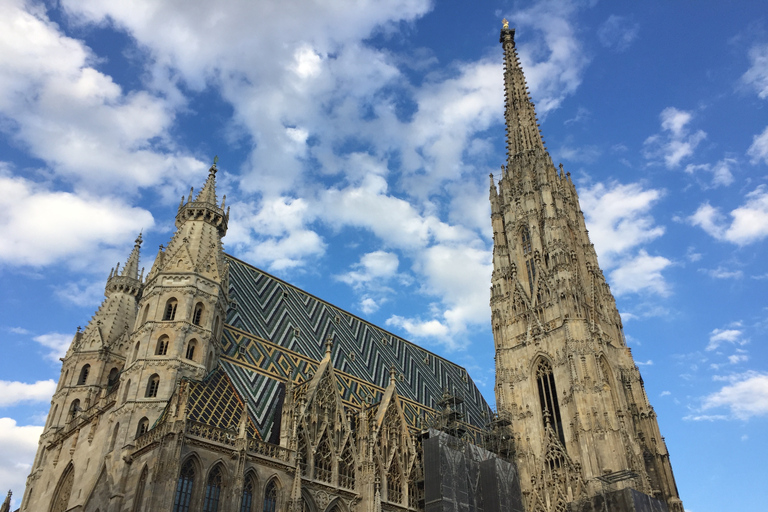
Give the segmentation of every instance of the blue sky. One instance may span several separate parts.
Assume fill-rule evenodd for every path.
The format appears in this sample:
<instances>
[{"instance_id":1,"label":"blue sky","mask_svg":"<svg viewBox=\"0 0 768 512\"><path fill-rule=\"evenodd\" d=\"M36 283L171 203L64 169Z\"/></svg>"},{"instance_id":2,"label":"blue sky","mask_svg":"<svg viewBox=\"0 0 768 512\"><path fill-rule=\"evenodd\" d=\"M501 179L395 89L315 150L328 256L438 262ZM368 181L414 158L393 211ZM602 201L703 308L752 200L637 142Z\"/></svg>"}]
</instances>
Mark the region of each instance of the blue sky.
<instances>
[{"instance_id":1,"label":"blue sky","mask_svg":"<svg viewBox=\"0 0 768 512\"><path fill-rule=\"evenodd\" d=\"M503 16L510 20L549 151L575 178L590 233L624 319L625 330L668 445L681 496L688 511L760 510L768 499L764 466L768 409L768 266L765 255L768 235L768 13L763 2L587 2L573 1L509 2L425 1L221 2L150 0L133 2L1 0L0 5L0 325L0 490L11 488L18 504L66 347L78 325L84 326L99 304L110 267L125 260L139 231L144 233L143 267L150 268L158 245L169 241L179 197L202 184L214 155L219 155L219 189L232 209L226 251L464 365L492 402L493 362L488 307L491 252L487 175L504 163L502 65L498 36Z\"/></svg>"}]
</instances>

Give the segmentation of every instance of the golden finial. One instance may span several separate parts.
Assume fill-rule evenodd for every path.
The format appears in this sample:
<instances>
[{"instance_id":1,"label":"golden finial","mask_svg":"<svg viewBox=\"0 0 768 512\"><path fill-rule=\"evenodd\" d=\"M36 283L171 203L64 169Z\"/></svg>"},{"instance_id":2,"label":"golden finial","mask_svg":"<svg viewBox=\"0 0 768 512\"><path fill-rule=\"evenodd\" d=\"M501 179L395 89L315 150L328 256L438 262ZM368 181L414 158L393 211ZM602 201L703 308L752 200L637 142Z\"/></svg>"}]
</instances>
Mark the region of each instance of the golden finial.
<instances>
[{"instance_id":1,"label":"golden finial","mask_svg":"<svg viewBox=\"0 0 768 512\"><path fill-rule=\"evenodd\" d=\"M508 30L509 28L509 22L505 17L502 21L503 29Z\"/></svg>"}]
</instances>

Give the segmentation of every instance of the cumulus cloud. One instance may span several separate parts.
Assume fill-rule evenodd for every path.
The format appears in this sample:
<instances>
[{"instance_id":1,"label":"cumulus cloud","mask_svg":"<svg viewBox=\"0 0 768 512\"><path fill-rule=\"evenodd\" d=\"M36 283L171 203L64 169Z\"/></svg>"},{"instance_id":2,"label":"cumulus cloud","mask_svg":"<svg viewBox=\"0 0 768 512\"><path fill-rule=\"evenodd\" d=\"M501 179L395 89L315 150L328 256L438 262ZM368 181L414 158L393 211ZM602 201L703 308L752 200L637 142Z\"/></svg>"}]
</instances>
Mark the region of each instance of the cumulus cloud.
<instances>
[{"instance_id":1,"label":"cumulus cloud","mask_svg":"<svg viewBox=\"0 0 768 512\"><path fill-rule=\"evenodd\" d=\"M761 185L753 191L747 194L745 203L730 212L730 223L719 209L707 203L700 205L696 212L687 219L691 224L700 227L711 236L719 240L726 241L742 246L753 243L768 237L768 187Z\"/></svg>"},{"instance_id":2,"label":"cumulus cloud","mask_svg":"<svg viewBox=\"0 0 768 512\"><path fill-rule=\"evenodd\" d=\"M734 345L745 345L749 340L743 338L743 330L732 328L726 329L715 329L710 333L709 342L705 350L710 351L718 349L722 344L727 343Z\"/></svg>"},{"instance_id":3,"label":"cumulus cloud","mask_svg":"<svg viewBox=\"0 0 768 512\"><path fill-rule=\"evenodd\" d=\"M650 292L662 296L670 295L670 288L662 274L663 270L672 265L672 261L662 256L653 256L641 249L636 256L623 261L621 266L610 272L610 280L613 292L617 295L628 293Z\"/></svg>"},{"instance_id":4,"label":"cumulus cloud","mask_svg":"<svg viewBox=\"0 0 768 512\"><path fill-rule=\"evenodd\" d=\"M737 163L736 159L730 158L725 158L713 165L707 164L702 164L696 165L690 164L685 167L685 172L692 175L700 174L702 171L711 175L711 181L709 186L713 188L721 186L727 186L733 183L734 179L731 169Z\"/></svg>"},{"instance_id":5,"label":"cumulus cloud","mask_svg":"<svg viewBox=\"0 0 768 512\"><path fill-rule=\"evenodd\" d=\"M356 288L360 288L366 285L370 285L375 280L385 281L392 277L397 273L399 262L397 255L393 253L379 250L369 253L363 255L358 263L352 266L355 269L346 273L336 276L337 279Z\"/></svg>"},{"instance_id":6,"label":"cumulus cloud","mask_svg":"<svg viewBox=\"0 0 768 512\"><path fill-rule=\"evenodd\" d=\"M768 415L768 375L752 371L728 376L727 379L730 383L718 391L703 398L702 411L713 409L727 408L730 413L728 417L747 420L753 417Z\"/></svg>"},{"instance_id":7,"label":"cumulus cloud","mask_svg":"<svg viewBox=\"0 0 768 512\"><path fill-rule=\"evenodd\" d=\"M63 334L54 332L41 335L35 337L32 339L50 351L46 354L46 358L53 362L58 362L60 358L64 357L72 340L72 335Z\"/></svg>"},{"instance_id":8,"label":"cumulus cloud","mask_svg":"<svg viewBox=\"0 0 768 512\"><path fill-rule=\"evenodd\" d=\"M692 113L667 106L660 114L662 132L658 134L648 137L644 143L644 153L646 158L652 161L662 161L668 169L673 169L679 166L683 160L691 156L700 142L706 138L706 133L700 129L692 133L688 128L688 126L693 117Z\"/></svg>"},{"instance_id":9,"label":"cumulus cloud","mask_svg":"<svg viewBox=\"0 0 768 512\"><path fill-rule=\"evenodd\" d=\"M749 51L750 67L746 73L742 76L742 81L755 90L755 91L761 99L768 99L768 44L753 46Z\"/></svg>"},{"instance_id":10,"label":"cumulus cloud","mask_svg":"<svg viewBox=\"0 0 768 512\"><path fill-rule=\"evenodd\" d=\"M38 381L31 384L15 381L10 381L0 380L0 407L11 406L26 402L49 402L56 389L56 383L51 379L44 381Z\"/></svg>"},{"instance_id":11,"label":"cumulus cloud","mask_svg":"<svg viewBox=\"0 0 768 512\"><path fill-rule=\"evenodd\" d=\"M71 266L85 266L99 260L102 251L124 245L127 240L131 240L143 228L150 228L155 224L151 213L141 208L129 206L121 200L104 196L96 197L58 191L51 191L29 180L0 175L0 187L4 192L0 197L0 207L5 213L0 220L0 237L4 242L0 247L0 263L15 265L25 265L40 266L63 261Z\"/></svg>"},{"instance_id":12,"label":"cumulus cloud","mask_svg":"<svg viewBox=\"0 0 768 512\"><path fill-rule=\"evenodd\" d=\"M603 46L618 53L627 50L632 43L637 38L639 31L639 24L631 20L631 18L615 15L611 15L598 29L598 39Z\"/></svg>"},{"instance_id":13,"label":"cumulus cloud","mask_svg":"<svg viewBox=\"0 0 768 512\"><path fill-rule=\"evenodd\" d=\"M3 456L0 460L0 484L4 490L9 489L13 492L14 502L18 505L23 494L27 476L31 468L31 462L34 458L37 448L39 438L43 431L43 426L21 426L12 418L0 418L0 452Z\"/></svg>"}]
</instances>

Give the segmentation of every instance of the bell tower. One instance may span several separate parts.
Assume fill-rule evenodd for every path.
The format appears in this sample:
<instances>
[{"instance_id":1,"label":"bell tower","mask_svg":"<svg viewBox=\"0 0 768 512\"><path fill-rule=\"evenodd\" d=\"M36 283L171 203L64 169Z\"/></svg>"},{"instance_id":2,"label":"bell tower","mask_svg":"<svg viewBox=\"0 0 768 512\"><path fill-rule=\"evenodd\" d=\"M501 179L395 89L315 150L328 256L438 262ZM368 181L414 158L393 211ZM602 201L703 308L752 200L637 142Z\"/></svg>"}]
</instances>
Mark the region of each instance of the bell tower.
<instances>
[{"instance_id":1,"label":"bell tower","mask_svg":"<svg viewBox=\"0 0 768 512\"><path fill-rule=\"evenodd\" d=\"M522 487L529 512L570 510L569 503L589 501L607 492L630 488L665 502L671 512L683 512L666 447L644 389L642 379L623 336L621 319L589 238L574 183L561 165L556 169L543 141L515 46L514 33L505 20L500 37L504 58L505 117L507 136L507 160L497 184L491 174L490 197L494 244L491 304L496 366L496 401L499 413L511 421Z\"/></svg>"}]
</instances>

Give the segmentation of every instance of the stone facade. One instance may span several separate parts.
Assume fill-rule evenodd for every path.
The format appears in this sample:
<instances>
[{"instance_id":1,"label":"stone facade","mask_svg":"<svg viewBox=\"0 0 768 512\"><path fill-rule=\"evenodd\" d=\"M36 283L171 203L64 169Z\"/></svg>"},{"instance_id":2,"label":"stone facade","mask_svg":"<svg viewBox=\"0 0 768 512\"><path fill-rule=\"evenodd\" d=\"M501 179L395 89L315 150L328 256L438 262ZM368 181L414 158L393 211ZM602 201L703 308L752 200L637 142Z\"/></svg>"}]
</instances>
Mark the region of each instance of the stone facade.
<instances>
[{"instance_id":1,"label":"stone facade","mask_svg":"<svg viewBox=\"0 0 768 512\"><path fill-rule=\"evenodd\" d=\"M642 379L624 339L621 318L590 241L571 175L555 168L542 140L514 43L514 29L503 28L500 39L504 52L504 73L508 158L497 185L491 175L490 197L494 247L491 293L492 324L496 353L496 397L499 413L511 422L517 449L517 461L529 512L569 510L569 504L612 490L630 487L665 502L672 511L682 511L665 443L643 387Z\"/></svg>"},{"instance_id":2,"label":"stone facade","mask_svg":"<svg viewBox=\"0 0 768 512\"><path fill-rule=\"evenodd\" d=\"M621 330L621 320L589 239L570 176L556 171L542 141L514 48L514 31L504 28L500 36L504 48L508 158L497 187L492 176L490 194L494 240L494 268L491 291L492 325L496 349L498 414L493 413L463 368L222 252L230 213L216 197L216 164L196 197L192 191L179 205L174 236L159 252L146 278L139 269L140 235L123 269L118 265L108 276L104 301L84 330L78 330L62 364L61 376L22 500L21 511L84 512L174 511L357 512L448 510L498 512L592 510L611 502L619 510L682 510L663 439Z\"/></svg>"}]
</instances>

